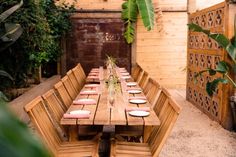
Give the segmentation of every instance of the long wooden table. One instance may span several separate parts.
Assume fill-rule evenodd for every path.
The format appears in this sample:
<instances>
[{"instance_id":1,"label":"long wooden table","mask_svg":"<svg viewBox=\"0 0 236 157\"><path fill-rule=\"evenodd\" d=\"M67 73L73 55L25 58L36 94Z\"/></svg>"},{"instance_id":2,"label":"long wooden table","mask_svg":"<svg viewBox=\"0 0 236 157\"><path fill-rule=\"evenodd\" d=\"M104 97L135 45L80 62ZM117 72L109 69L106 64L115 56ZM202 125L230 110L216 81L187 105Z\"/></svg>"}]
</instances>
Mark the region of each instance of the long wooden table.
<instances>
[{"instance_id":1,"label":"long wooden table","mask_svg":"<svg viewBox=\"0 0 236 157\"><path fill-rule=\"evenodd\" d=\"M150 115L146 117L138 117L132 116L126 111L126 107L142 107L146 106L151 108L149 101L145 104L137 104L129 103L128 98L131 96L144 96L143 92L139 94L130 94L127 92L127 88L135 88L133 87L127 87L125 80L121 80L120 84L121 90L116 91L115 97L115 101L112 107L109 103L108 96L108 90L106 86L105 79L107 76L106 70L100 67L99 78L100 85L99 90L99 94L93 95L78 95L75 99L87 98L91 98L97 101L97 105L71 105L68 110L67 113L74 110L89 110L91 113L89 118L85 119L73 119L61 118L61 125L73 126L82 125L110 125L139 126L153 126L160 125L160 120L152 109L150 111ZM97 82L99 80L91 80ZM85 86L82 90L85 90ZM138 86L134 87L137 88ZM92 89L94 88L89 88Z\"/></svg>"}]
</instances>

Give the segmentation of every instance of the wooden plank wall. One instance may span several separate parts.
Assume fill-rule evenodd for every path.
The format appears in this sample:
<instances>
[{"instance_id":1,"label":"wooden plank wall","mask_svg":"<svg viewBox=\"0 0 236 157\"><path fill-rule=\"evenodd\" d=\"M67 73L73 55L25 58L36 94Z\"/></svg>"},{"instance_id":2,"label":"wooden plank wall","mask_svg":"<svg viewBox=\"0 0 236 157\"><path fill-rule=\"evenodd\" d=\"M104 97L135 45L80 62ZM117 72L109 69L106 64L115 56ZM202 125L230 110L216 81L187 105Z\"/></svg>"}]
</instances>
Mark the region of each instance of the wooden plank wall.
<instances>
[{"instance_id":1,"label":"wooden plank wall","mask_svg":"<svg viewBox=\"0 0 236 157\"><path fill-rule=\"evenodd\" d=\"M158 22L160 24L155 26L154 30L147 32L144 27L142 23L141 19L139 19L137 25L136 52L136 59L139 64L153 77L159 81L163 86L170 88L186 88L186 73L185 69L186 65L186 61L187 29L187 0L178 0L174 1L160 0L153 0L154 4L156 8L160 7L162 11L162 15Z\"/></svg>"},{"instance_id":2,"label":"wooden plank wall","mask_svg":"<svg viewBox=\"0 0 236 157\"><path fill-rule=\"evenodd\" d=\"M186 71L184 71L186 64L186 55L187 33L187 0L177 0L173 1L163 0L152 0L156 7L160 7L163 12L161 21L162 28L160 32L160 26L156 25L154 30L150 32L146 31L139 17L137 24L136 43L133 44L132 54L134 59L132 60L137 62L152 76L156 79L164 86L171 88L186 88ZM80 10L121 10L121 4L125 1L121 0L79 0L75 6ZM66 0L71 1L73 0Z\"/></svg>"},{"instance_id":3,"label":"wooden plank wall","mask_svg":"<svg viewBox=\"0 0 236 157\"><path fill-rule=\"evenodd\" d=\"M138 21L137 26L138 27L137 32L137 39L136 48L137 54L136 59L139 64L146 70L147 70L150 75L156 79L163 85L169 88L185 88L186 80L186 71L184 70L186 66L186 55L187 33L187 12L163 12L163 28L160 32L156 25L153 31L147 32L144 27L141 20Z\"/></svg>"}]
</instances>

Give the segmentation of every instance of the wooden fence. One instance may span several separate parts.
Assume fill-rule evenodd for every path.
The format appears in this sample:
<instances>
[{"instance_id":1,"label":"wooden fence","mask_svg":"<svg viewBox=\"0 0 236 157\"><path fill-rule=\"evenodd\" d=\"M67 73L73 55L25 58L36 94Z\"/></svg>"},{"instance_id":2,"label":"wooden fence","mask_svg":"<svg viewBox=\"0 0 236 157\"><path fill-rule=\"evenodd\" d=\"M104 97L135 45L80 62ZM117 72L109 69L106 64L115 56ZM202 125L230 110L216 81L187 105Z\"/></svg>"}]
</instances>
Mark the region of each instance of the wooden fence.
<instances>
[{"instance_id":1,"label":"wooden fence","mask_svg":"<svg viewBox=\"0 0 236 157\"><path fill-rule=\"evenodd\" d=\"M215 68L219 61L224 60L228 60L227 52L222 49L216 42L208 37L202 33L188 31L188 41L187 64L187 99L191 102L211 118L219 122L224 128L228 129L232 129L232 117L229 102L229 98L232 88L230 85L220 85L217 90L213 97L209 97L205 91L206 83L221 75L211 77L207 74L204 74L203 77L197 77L197 85L194 81L194 75L201 70L208 68ZM224 2L194 13L189 15L189 23L193 22L215 33L222 33L231 38L233 34L233 19L236 12L236 5Z\"/></svg>"}]
</instances>

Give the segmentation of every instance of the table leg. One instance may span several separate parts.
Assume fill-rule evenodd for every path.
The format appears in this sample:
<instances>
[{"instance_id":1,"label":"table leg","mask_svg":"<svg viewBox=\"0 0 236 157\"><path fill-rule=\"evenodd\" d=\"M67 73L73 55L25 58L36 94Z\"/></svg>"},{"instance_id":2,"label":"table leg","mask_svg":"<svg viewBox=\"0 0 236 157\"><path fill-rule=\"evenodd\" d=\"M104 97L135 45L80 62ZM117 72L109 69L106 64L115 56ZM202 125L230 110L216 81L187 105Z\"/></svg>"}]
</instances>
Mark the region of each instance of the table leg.
<instances>
[{"instance_id":1,"label":"table leg","mask_svg":"<svg viewBox=\"0 0 236 157\"><path fill-rule=\"evenodd\" d=\"M69 126L69 141L78 141L78 127L76 126Z\"/></svg>"}]
</instances>

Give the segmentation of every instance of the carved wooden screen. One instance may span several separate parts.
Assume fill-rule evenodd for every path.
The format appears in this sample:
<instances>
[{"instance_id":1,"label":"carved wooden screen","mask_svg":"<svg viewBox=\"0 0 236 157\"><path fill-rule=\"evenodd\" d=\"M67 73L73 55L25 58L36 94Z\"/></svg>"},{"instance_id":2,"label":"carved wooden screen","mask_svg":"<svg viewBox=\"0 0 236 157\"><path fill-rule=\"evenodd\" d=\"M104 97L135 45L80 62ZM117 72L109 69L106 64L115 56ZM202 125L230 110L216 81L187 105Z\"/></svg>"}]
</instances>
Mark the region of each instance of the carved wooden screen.
<instances>
[{"instance_id":1,"label":"carved wooden screen","mask_svg":"<svg viewBox=\"0 0 236 157\"><path fill-rule=\"evenodd\" d=\"M226 59L226 52L213 40L208 37L202 33L192 32L189 31L188 36L188 54L187 83L187 99L200 109L210 117L215 120L221 123L225 123L225 111L228 106L228 98L227 94L229 90L229 85L224 86L220 85L218 88L216 93L211 97L208 96L205 90L206 84L208 81L212 81L216 77L211 77L207 74L203 74L203 78L199 77L197 79L197 85L194 81L194 75L201 70L208 68L215 68L219 61ZM221 3L214 6L194 13L189 16L189 23L192 22L197 24L205 28L210 30L215 33L222 33L228 35L228 27L229 5L226 3Z\"/></svg>"}]
</instances>

